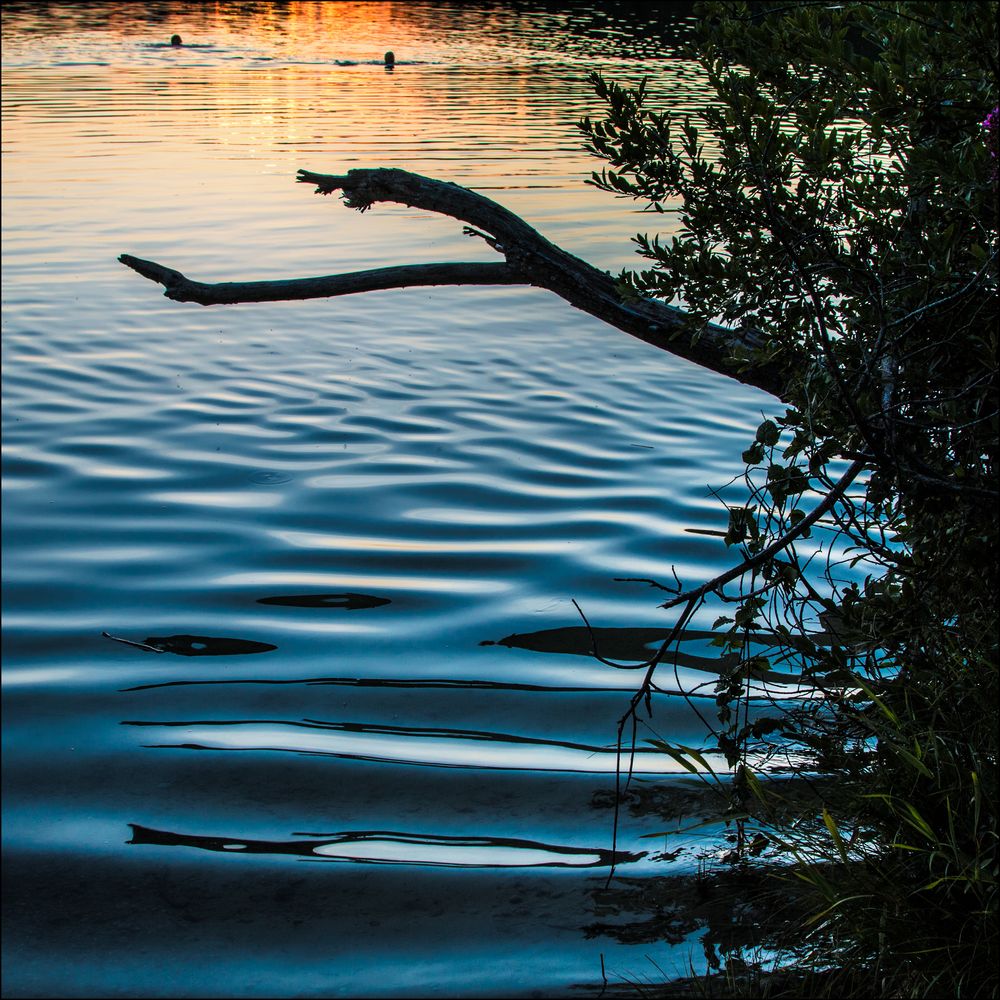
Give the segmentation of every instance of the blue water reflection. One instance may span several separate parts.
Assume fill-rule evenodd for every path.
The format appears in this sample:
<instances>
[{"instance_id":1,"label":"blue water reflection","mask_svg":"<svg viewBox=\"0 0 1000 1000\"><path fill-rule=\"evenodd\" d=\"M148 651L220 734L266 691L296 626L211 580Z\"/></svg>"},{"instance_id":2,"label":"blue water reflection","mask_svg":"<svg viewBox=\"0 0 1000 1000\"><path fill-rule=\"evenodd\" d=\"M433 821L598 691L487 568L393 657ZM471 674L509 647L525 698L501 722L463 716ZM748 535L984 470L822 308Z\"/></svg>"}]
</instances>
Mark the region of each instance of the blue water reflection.
<instances>
[{"instance_id":1,"label":"blue water reflection","mask_svg":"<svg viewBox=\"0 0 1000 1000\"><path fill-rule=\"evenodd\" d=\"M689 4L332 4L12 4L3 5L5 985L12 996L561 995L600 985L600 955L626 975L650 947L594 931L594 894L610 867L616 727L636 677L591 655L641 662L669 625L644 579L703 581L723 564L724 504L709 489L726 483L772 399L657 352L533 288L423 288L330 300L211 309L172 303L116 261L123 251L162 261L204 280L275 278L428 261L489 260L492 251L452 222L395 206L358 215L293 183L296 170L396 165L486 191L572 252L611 272L634 262L628 237L658 221L583 184L592 167L572 123L597 108L587 77L594 67L628 82L652 74L651 92L683 109L706 99L700 76L675 48L689 28ZM617 862L634 878L686 877L719 841L718 799L675 761L640 742L634 787L661 789L621 819ZM704 747L715 669L704 612L661 677L640 737ZM658 953L662 967L685 974L690 950L678 941ZM644 835L679 829L681 816L710 824L651 842ZM796 697L793 678L763 678L780 697ZM583 629L574 599L596 627Z\"/></svg>"}]
</instances>

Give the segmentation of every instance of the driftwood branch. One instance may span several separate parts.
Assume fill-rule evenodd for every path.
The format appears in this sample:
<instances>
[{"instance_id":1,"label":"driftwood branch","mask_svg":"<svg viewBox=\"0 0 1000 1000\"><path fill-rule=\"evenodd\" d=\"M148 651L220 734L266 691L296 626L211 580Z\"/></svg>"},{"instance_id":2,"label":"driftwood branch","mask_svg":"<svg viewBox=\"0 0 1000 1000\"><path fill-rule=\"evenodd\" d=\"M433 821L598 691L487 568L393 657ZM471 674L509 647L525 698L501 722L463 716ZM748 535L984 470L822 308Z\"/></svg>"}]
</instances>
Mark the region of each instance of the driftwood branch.
<instances>
[{"instance_id":1,"label":"driftwood branch","mask_svg":"<svg viewBox=\"0 0 1000 1000\"><path fill-rule=\"evenodd\" d=\"M785 381L778 368L764 364L741 372L734 363L734 354L762 345L760 333L707 324L692 333L688 313L653 299L623 300L612 277L550 242L518 216L488 198L469 189L400 169L355 169L341 176L298 171L297 181L314 185L319 194L341 193L346 206L363 211L380 202L396 203L455 218L506 258L506 263L444 263L401 266L310 278L267 281L210 283L195 281L164 265L123 254L119 260L145 277L163 285L168 298L208 305L315 298L413 286L469 284L478 285L527 284L552 291L570 304L651 345L730 377L780 396Z\"/></svg>"},{"instance_id":2,"label":"driftwood branch","mask_svg":"<svg viewBox=\"0 0 1000 1000\"><path fill-rule=\"evenodd\" d=\"M523 284L524 280L505 263L442 263L396 266L346 273L297 279L209 283L192 280L175 270L154 262L124 254L118 260L145 277L164 285L166 296L177 301L209 305L308 299L418 286L449 285L486 285Z\"/></svg>"}]
</instances>

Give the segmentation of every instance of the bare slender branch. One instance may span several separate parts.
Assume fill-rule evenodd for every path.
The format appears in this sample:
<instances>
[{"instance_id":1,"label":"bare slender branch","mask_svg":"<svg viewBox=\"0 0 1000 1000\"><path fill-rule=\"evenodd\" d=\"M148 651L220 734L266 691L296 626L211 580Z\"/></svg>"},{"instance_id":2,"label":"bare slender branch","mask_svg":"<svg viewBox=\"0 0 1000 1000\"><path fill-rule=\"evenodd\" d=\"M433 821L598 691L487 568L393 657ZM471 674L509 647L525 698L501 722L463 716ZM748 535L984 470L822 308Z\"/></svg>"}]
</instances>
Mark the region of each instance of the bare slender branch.
<instances>
[{"instance_id":1,"label":"bare slender branch","mask_svg":"<svg viewBox=\"0 0 1000 1000\"><path fill-rule=\"evenodd\" d=\"M668 609L689 601L702 598L767 562L798 538L834 506L851 484L868 464L863 458L854 461L841 478L813 511L764 549L704 584L665 603L661 607Z\"/></svg>"},{"instance_id":2,"label":"bare slender branch","mask_svg":"<svg viewBox=\"0 0 1000 1000\"><path fill-rule=\"evenodd\" d=\"M396 203L455 218L506 258L506 263L421 264L290 280L208 283L196 281L165 265L124 254L118 260L146 277L163 285L168 298L208 305L315 298L419 285L488 284L528 284L554 292L572 305L653 346L717 372L780 396L785 384L784 371L775 364L763 362L745 368L734 359L766 344L758 331L729 329L715 324L693 326L688 313L657 300L623 298L614 278L548 241L519 216L481 194L453 184L398 169L355 169L341 176L298 171L298 181L315 185L318 193L342 192L344 204L364 212L378 202Z\"/></svg>"},{"instance_id":3,"label":"bare slender branch","mask_svg":"<svg viewBox=\"0 0 1000 1000\"><path fill-rule=\"evenodd\" d=\"M178 271L153 262L124 254L119 257L120 262L153 281L164 285L166 296L177 301L209 305L308 299L406 287L440 285L484 285L525 284L524 280L505 263L442 263L396 266L339 274L296 279L237 282L207 283L191 280Z\"/></svg>"}]
</instances>

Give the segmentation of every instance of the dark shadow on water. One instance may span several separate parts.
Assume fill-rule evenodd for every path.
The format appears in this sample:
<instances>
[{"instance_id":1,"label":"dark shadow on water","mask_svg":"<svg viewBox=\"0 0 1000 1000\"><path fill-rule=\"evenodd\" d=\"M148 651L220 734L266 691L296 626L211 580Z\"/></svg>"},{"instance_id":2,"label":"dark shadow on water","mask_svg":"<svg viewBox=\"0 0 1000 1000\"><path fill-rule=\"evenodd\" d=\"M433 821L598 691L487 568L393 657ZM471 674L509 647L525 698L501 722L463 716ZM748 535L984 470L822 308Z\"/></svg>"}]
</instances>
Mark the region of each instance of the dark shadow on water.
<instances>
[{"instance_id":1,"label":"dark shadow on water","mask_svg":"<svg viewBox=\"0 0 1000 1000\"><path fill-rule=\"evenodd\" d=\"M273 651L279 647L269 643L233 638L181 634L163 637L150 636L143 640L144 644L158 649L162 651L184 656L209 656L254 654Z\"/></svg>"},{"instance_id":2,"label":"dark shadow on water","mask_svg":"<svg viewBox=\"0 0 1000 1000\"><path fill-rule=\"evenodd\" d=\"M480 645L499 645L539 652L591 656L597 655L614 660L632 660L637 662L626 666L639 669L655 650L655 644L663 642L670 634L670 628L588 628L581 626L570 626L527 633L515 633L494 642L487 640ZM671 655L666 662L674 659L679 665L718 670L721 659L696 656L679 652ZM679 641L710 639L715 633L689 631L680 634Z\"/></svg>"},{"instance_id":3,"label":"dark shadow on water","mask_svg":"<svg viewBox=\"0 0 1000 1000\"><path fill-rule=\"evenodd\" d=\"M750 865L740 864L667 879L620 877L609 887L597 887L590 892L593 913L598 919L582 928L585 938L609 938L623 945L645 945L655 949L622 980L599 987L584 982L575 986L578 995L611 998L643 996L674 997L777 997L834 996L835 992L811 992L810 974L795 970L796 955L783 943L781 928L801 925L811 914L803 893L791 885L784 868L773 864ZM655 960L657 946L680 946L698 941L702 955L696 959L692 953L686 972L672 979Z\"/></svg>"},{"instance_id":4,"label":"dark shadow on water","mask_svg":"<svg viewBox=\"0 0 1000 1000\"><path fill-rule=\"evenodd\" d=\"M730 799L727 781L714 782L707 780L673 776L668 780L635 778L618 797L619 805L635 818L654 817L666 821L674 821L679 827L712 817L720 817L727 811ZM615 789L598 789L592 796L591 808L612 810L617 802Z\"/></svg>"},{"instance_id":5,"label":"dark shadow on water","mask_svg":"<svg viewBox=\"0 0 1000 1000\"><path fill-rule=\"evenodd\" d=\"M350 831L334 833L294 833L293 836L311 839L277 841L192 835L154 829L137 824L129 824L133 834L128 844L195 848L217 852L297 856L308 860L345 862L359 864L399 864L459 868L565 867L582 868L611 867L612 852L601 848L571 847L515 838L440 836L389 831ZM616 866L640 860L645 854L618 851L614 857Z\"/></svg>"},{"instance_id":6,"label":"dark shadow on water","mask_svg":"<svg viewBox=\"0 0 1000 1000\"><path fill-rule=\"evenodd\" d=\"M672 632L667 628L589 628L582 626L569 626L526 633L515 633L495 641L483 640L480 646L497 645L543 653L566 654L591 657L597 656L614 661L635 661L631 663L616 662L621 669L643 669L657 648ZM728 667L734 667L739 659L733 654L706 656L683 652L674 648L663 657L662 663L667 666L687 667L716 674ZM718 635L712 631L685 630L676 639L677 643L696 641L707 642ZM759 679L773 683L793 684L800 680L795 675L766 670L759 675ZM765 644L770 636L762 635L757 637Z\"/></svg>"},{"instance_id":7,"label":"dark shadow on water","mask_svg":"<svg viewBox=\"0 0 1000 1000\"><path fill-rule=\"evenodd\" d=\"M234 727L251 725L282 726L293 730L320 731L401 737L409 739L453 740L553 747L577 750L596 755L616 755L616 746L604 746L561 740L553 740L489 731L440 727L419 727L349 722L337 722L309 719L294 721L283 719L202 719L178 721L156 721L122 720L121 725L141 727L180 727L207 726ZM310 751L324 756L325 751ZM238 749L222 747L210 749ZM159 746L176 746L174 743ZM338 753L332 756L344 756Z\"/></svg>"},{"instance_id":8,"label":"dark shadow on water","mask_svg":"<svg viewBox=\"0 0 1000 1000\"><path fill-rule=\"evenodd\" d=\"M591 686L557 686L522 683L442 678L415 679L411 678L375 678L319 677L318 678L270 679L182 680L149 684L120 689L121 693L172 687L207 685L304 685L309 686L326 685L371 688L429 690L433 689L518 691L544 693L593 693L595 689ZM602 688L603 691L631 691L631 687L623 686L619 688Z\"/></svg>"},{"instance_id":9,"label":"dark shadow on water","mask_svg":"<svg viewBox=\"0 0 1000 1000\"><path fill-rule=\"evenodd\" d=\"M313 608L338 608L346 610L354 610L380 607L392 602L388 599L359 593L342 593L334 594L279 595L257 599L258 604Z\"/></svg>"},{"instance_id":10,"label":"dark shadow on water","mask_svg":"<svg viewBox=\"0 0 1000 1000\"><path fill-rule=\"evenodd\" d=\"M183 634L162 637L150 636L139 642L102 631L101 636L127 646L159 654L166 653L188 656L242 655L269 652L279 648L273 644L244 639Z\"/></svg>"}]
</instances>

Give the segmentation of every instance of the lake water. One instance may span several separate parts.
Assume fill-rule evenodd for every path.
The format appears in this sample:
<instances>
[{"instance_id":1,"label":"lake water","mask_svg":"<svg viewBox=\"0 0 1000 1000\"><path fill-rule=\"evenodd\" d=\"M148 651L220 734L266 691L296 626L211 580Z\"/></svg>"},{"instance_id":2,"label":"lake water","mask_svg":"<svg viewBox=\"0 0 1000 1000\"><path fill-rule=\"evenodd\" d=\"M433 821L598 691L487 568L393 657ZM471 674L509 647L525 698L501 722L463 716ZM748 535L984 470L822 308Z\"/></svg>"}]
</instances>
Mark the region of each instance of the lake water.
<instances>
[{"instance_id":1,"label":"lake water","mask_svg":"<svg viewBox=\"0 0 1000 1000\"><path fill-rule=\"evenodd\" d=\"M396 264L497 258L453 220L384 205L360 215L294 181L295 171L394 165L475 188L520 214L556 243L611 272L637 263L628 237L672 223L584 185L594 167L573 124L600 107L586 78L592 69L633 84L646 75L662 101L694 109L707 98L696 70L675 51L690 23L688 4L567 4L291 3L3 5L4 729L4 996L585 996L609 982L640 982L700 969L705 921L672 903L725 832L718 826L650 838L712 815L713 802L670 756L640 749L610 890L616 727L641 673L597 663L573 599L597 628L605 654L638 662L672 623L660 592L633 578L699 583L727 565L724 545L706 532L726 527L725 508L711 490L727 484L771 399L629 338L544 292L526 288L423 288L308 302L209 308L174 303L115 259L124 252L159 261L204 281L296 277ZM705 636L691 632L676 671L667 669L638 736L703 747L714 702ZM114 642L103 631L162 651Z\"/></svg>"}]
</instances>

